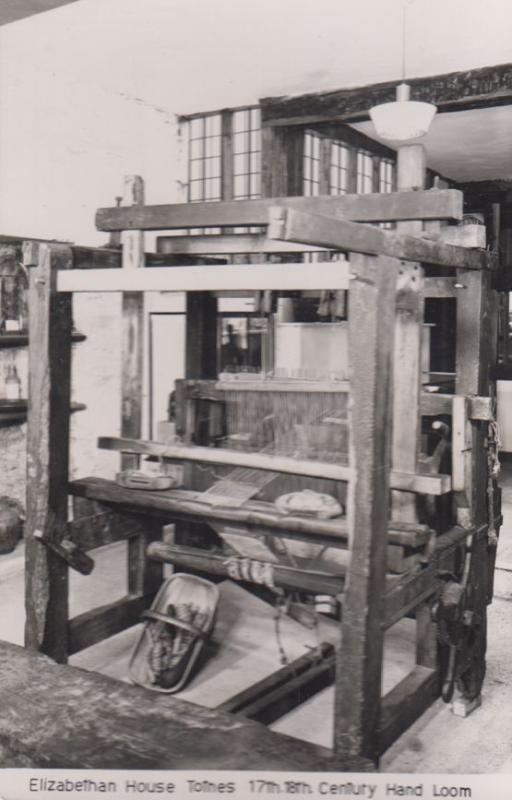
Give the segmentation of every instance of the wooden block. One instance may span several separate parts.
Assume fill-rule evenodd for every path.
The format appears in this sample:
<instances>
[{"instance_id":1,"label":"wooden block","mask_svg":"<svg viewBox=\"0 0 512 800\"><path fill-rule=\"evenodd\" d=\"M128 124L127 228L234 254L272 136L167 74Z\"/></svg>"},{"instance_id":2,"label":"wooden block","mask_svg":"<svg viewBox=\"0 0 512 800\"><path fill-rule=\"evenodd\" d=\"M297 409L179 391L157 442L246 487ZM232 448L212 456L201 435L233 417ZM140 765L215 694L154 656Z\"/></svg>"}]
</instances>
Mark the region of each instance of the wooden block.
<instances>
[{"instance_id":1,"label":"wooden block","mask_svg":"<svg viewBox=\"0 0 512 800\"><path fill-rule=\"evenodd\" d=\"M276 239L306 244L317 244L331 249L377 255L384 255L399 259L441 266L479 270L497 269L497 261L493 254L432 241L421 237L387 231L371 226L359 224L322 215L317 211L309 212L299 211L291 207L274 206L269 211L269 236Z\"/></svg>"},{"instance_id":2,"label":"wooden block","mask_svg":"<svg viewBox=\"0 0 512 800\"><path fill-rule=\"evenodd\" d=\"M484 225L472 224L462 225L448 226L441 229L437 235L431 238L437 239L447 244L470 248L485 249L486 245L486 229Z\"/></svg>"},{"instance_id":3,"label":"wooden block","mask_svg":"<svg viewBox=\"0 0 512 800\"><path fill-rule=\"evenodd\" d=\"M452 713L456 716L465 718L482 705L482 697L480 693L477 697L472 700L468 700L461 696L453 700L450 706Z\"/></svg>"}]
</instances>

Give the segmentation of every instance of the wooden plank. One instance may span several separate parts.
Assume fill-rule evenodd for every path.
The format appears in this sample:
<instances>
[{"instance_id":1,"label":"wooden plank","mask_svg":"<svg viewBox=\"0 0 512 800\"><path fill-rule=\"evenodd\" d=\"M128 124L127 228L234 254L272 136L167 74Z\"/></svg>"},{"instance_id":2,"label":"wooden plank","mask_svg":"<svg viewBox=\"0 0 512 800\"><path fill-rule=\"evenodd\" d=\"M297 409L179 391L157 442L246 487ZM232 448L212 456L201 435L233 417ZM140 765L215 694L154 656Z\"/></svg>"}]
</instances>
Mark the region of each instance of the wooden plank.
<instances>
[{"instance_id":1,"label":"wooden plank","mask_svg":"<svg viewBox=\"0 0 512 800\"><path fill-rule=\"evenodd\" d=\"M250 719L269 725L332 684L335 677L335 654L334 653L321 659L317 655L315 660L307 670L303 670L298 674L293 668L297 661L284 668L289 670L289 677L288 681L255 699L237 712Z\"/></svg>"},{"instance_id":2,"label":"wooden plank","mask_svg":"<svg viewBox=\"0 0 512 800\"><path fill-rule=\"evenodd\" d=\"M284 473L344 481L350 481L354 475L349 465L328 463L267 454L259 452L249 453L226 449L195 446L171 445L123 437L100 437L97 444L100 448L142 455L151 455L176 460L189 461L247 467ZM451 477L447 475L414 474L401 471L392 471L390 479L391 488L424 494L440 495L451 491Z\"/></svg>"},{"instance_id":3,"label":"wooden plank","mask_svg":"<svg viewBox=\"0 0 512 800\"><path fill-rule=\"evenodd\" d=\"M422 666L417 666L401 682L385 695L382 701L382 706L378 737L378 749L381 754L387 750L395 740L410 727L438 697L440 693L440 683L438 671Z\"/></svg>"},{"instance_id":4,"label":"wooden plank","mask_svg":"<svg viewBox=\"0 0 512 800\"><path fill-rule=\"evenodd\" d=\"M290 679L297 678L318 663L326 663L329 669L333 665L334 649L331 644L322 643L317 647L277 670L268 676L231 697L216 708L217 710L232 713L244 713L244 709L262 697L266 697L274 690L288 683Z\"/></svg>"},{"instance_id":5,"label":"wooden plank","mask_svg":"<svg viewBox=\"0 0 512 800\"><path fill-rule=\"evenodd\" d=\"M64 292L123 292L168 291L172 292L219 291L263 291L267 290L284 291L347 289L349 285L348 268L345 262L322 263L322 270L317 269L316 265L300 263L272 264L217 265L162 268L147 268L137 271L113 270L84 270L58 274L58 290Z\"/></svg>"},{"instance_id":6,"label":"wooden plank","mask_svg":"<svg viewBox=\"0 0 512 800\"><path fill-rule=\"evenodd\" d=\"M220 555L196 548L161 543L155 541L148 546L148 556L159 563L169 563L192 570L224 577L234 577L230 569L229 562L247 563L247 559L239 558L225 554ZM343 567L337 565L340 571L337 575L319 570L301 569L277 563L271 564L272 584L283 589L318 594L322 593L337 596L343 592L344 584L344 578ZM259 583L250 579L248 573L247 583Z\"/></svg>"},{"instance_id":7,"label":"wooden plank","mask_svg":"<svg viewBox=\"0 0 512 800\"><path fill-rule=\"evenodd\" d=\"M73 654L87 648L140 622L142 612L151 605L152 595L135 597L128 596L106 605L92 609L69 620L68 627L69 653Z\"/></svg>"},{"instance_id":8,"label":"wooden plank","mask_svg":"<svg viewBox=\"0 0 512 800\"><path fill-rule=\"evenodd\" d=\"M207 235L185 236L157 236L157 248L159 253L183 256L201 255L258 254L316 252L321 248L310 246L299 245L289 242L278 242L262 234L243 234Z\"/></svg>"},{"instance_id":9,"label":"wooden plank","mask_svg":"<svg viewBox=\"0 0 512 800\"><path fill-rule=\"evenodd\" d=\"M423 392L420 398L420 408L422 416L434 416L452 413L453 400L457 395ZM488 421L492 419L491 398L478 396L466 396L469 406L469 418L473 420ZM457 396L464 397L462 394Z\"/></svg>"},{"instance_id":10,"label":"wooden plank","mask_svg":"<svg viewBox=\"0 0 512 800\"><path fill-rule=\"evenodd\" d=\"M381 222L414 219L445 219L458 222L463 217L463 195L456 190L423 191L415 192L414 196L407 198L400 192L385 194L350 194L339 196L307 197L274 196L258 200L222 202L205 202L123 208L124 207L100 208L96 215L96 227L100 230L168 230L185 228L218 226L223 227L268 225L268 210L273 206L283 206L309 213L316 213L359 222Z\"/></svg>"},{"instance_id":11,"label":"wooden plank","mask_svg":"<svg viewBox=\"0 0 512 800\"><path fill-rule=\"evenodd\" d=\"M422 238L380 229L374 226L359 224L316 213L303 212L290 207L277 206L269 211L270 224L268 230L269 237L282 240L305 244L317 244L331 249L377 255L385 255L395 258L439 266L480 270L488 270L497 268L497 261L493 254L476 250L472 250ZM412 194L404 192L402 196Z\"/></svg>"},{"instance_id":12,"label":"wooden plank","mask_svg":"<svg viewBox=\"0 0 512 800\"><path fill-rule=\"evenodd\" d=\"M63 667L15 645L2 642L0 646L0 707L1 766L85 770L189 770L210 770L221 765L224 770L290 770L334 771L341 766L327 749L272 732L259 723L206 708L172 697L158 703L156 695L143 688L129 685L112 678L72 667ZM343 766L347 769L360 770L370 767L362 761L354 759ZM172 774L162 781L172 783Z\"/></svg>"},{"instance_id":13,"label":"wooden plank","mask_svg":"<svg viewBox=\"0 0 512 800\"><path fill-rule=\"evenodd\" d=\"M343 517L330 520L320 520L278 513L272 503L252 501L239 508L215 506L210 507L197 501L198 493L184 490L169 492L143 492L122 488L112 481L96 478L87 478L72 482L69 488L76 502L86 497L94 499L84 501L93 504L97 514L106 514L110 509L106 502L132 510L125 512L129 519L133 515L133 510L163 517L172 518L182 515L200 521L211 519L246 527L248 532L288 537L315 543L321 542L332 547L345 548L348 538L347 520ZM423 546L429 541L431 531L427 526L396 523L388 532L389 543L416 548Z\"/></svg>"},{"instance_id":14,"label":"wooden plank","mask_svg":"<svg viewBox=\"0 0 512 800\"><path fill-rule=\"evenodd\" d=\"M351 122L368 119L368 110L377 104L395 101L397 80L325 92L317 92L287 97L264 98L261 102L263 127L278 126L305 125L310 123L336 120ZM469 109L509 105L512 100L511 84L512 64L502 64L475 69L425 77L408 79L413 99L432 103L437 106L438 113Z\"/></svg>"},{"instance_id":15,"label":"wooden plank","mask_svg":"<svg viewBox=\"0 0 512 800\"><path fill-rule=\"evenodd\" d=\"M466 396L456 395L453 400L452 413L452 491L464 492L470 488L472 467L471 427L469 417L469 400Z\"/></svg>"},{"instance_id":16,"label":"wooden plank","mask_svg":"<svg viewBox=\"0 0 512 800\"><path fill-rule=\"evenodd\" d=\"M387 259L376 259L350 255L355 277L352 283L349 321L350 362L353 366L351 377L351 465L354 470L354 479L349 486L348 506L351 553L343 610L342 632L343 652L339 654L336 674L335 721L335 752L343 758L347 755L362 756L376 762L378 757L377 725L379 721L383 652L383 607L382 602L386 581L386 556L389 504L389 476L391 464L392 392L392 363L394 332L394 305L398 263Z\"/></svg>"},{"instance_id":17,"label":"wooden plank","mask_svg":"<svg viewBox=\"0 0 512 800\"><path fill-rule=\"evenodd\" d=\"M31 332L28 351L29 369L29 406L27 440L27 517L25 529L25 593L26 611L25 644L31 649L42 651L57 661L67 660L68 565L36 539L36 533L42 534L47 540L59 543L66 533L67 513L67 495L65 489L68 480L72 310L71 295L56 293L57 272L71 267L71 252L66 246L30 243L27 262L38 264L29 268L29 324Z\"/></svg>"}]
</instances>

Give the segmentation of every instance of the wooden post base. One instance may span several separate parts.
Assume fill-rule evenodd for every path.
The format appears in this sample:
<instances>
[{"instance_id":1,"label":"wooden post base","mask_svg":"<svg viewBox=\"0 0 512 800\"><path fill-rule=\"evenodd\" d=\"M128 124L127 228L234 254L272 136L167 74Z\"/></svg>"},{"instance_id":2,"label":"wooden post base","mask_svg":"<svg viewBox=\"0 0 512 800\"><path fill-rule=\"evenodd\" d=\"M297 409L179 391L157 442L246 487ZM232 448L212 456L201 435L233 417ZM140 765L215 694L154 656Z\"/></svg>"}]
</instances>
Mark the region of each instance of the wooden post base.
<instances>
[{"instance_id":1,"label":"wooden post base","mask_svg":"<svg viewBox=\"0 0 512 800\"><path fill-rule=\"evenodd\" d=\"M450 706L452 713L456 716L466 718L482 705L482 696L480 693L476 698L469 700L461 695L454 698Z\"/></svg>"}]
</instances>

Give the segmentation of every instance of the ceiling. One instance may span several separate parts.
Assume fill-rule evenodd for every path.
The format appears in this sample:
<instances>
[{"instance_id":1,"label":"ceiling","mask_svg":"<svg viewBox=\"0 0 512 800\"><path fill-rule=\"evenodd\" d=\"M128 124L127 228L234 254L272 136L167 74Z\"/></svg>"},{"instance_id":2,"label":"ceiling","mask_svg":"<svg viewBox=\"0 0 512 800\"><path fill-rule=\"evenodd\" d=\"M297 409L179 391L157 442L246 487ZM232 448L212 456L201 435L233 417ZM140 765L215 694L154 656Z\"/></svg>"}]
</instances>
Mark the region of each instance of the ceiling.
<instances>
[{"instance_id":1,"label":"ceiling","mask_svg":"<svg viewBox=\"0 0 512 800\"><path fill-rule=\"evenodd\" d=\"M0 26L1 26L47 11L54 9L72 2L76 2L78 0L1 0L0 5Z\"/></svg>"},{"instance_id":2,"label":"ceiling","mask_svg":"<svg viewBox=\"0 0 512 800\"><path fill-rule=\"evenodd\" d=\"M429 132L422 140L427 150L427 160L429 166L445 176L459 182L479 181L512 178L512 106L502 106L489 108L439 114L435 117ZM353 127L378 140L372 122L354 123Z\"/></svg>"}]
</instances>

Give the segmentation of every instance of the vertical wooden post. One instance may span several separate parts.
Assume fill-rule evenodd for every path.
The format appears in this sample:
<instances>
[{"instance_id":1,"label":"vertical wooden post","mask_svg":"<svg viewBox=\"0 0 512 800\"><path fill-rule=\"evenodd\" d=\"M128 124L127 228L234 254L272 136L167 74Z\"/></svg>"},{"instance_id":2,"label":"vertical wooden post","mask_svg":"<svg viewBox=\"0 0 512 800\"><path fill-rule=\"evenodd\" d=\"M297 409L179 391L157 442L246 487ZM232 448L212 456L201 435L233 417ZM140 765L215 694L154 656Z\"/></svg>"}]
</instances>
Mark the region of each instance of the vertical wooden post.
<instances>
[{"instance_id":1,"label":"vertical wooden post","mask_svg":"<svg viewBox=\"0 0 512 800\"><path fill-rule=\"evenodd\" d=\"M24 263L30 267L29 296L30 333L29 348L29 407L27 441L27 496L25 596L26 610L25 643L27 647L44 653L59 662L66 662L68 654L67 633L68 611L68 565L34 536L40 534L49 541L60 542L66 532L67 516L67 492L69 457L69 417L70 411L72 306L71 294L57 293L57 270L70 268L72 264L71 249L60 245L27 243L24 249Z\"/></svg>"},{"instance_id":2,"label":"vertical wooden post","mask_svg":"<svg viewBox=\"0 0 512 800\"><path fill-rule=\"evenodd\" d=\"M397 312L395 338L395 352L394 419L396 423L393 428L393 469L415 473L417 469L420 440L420 423L419 406L421 382L422 328L424 317L423 282L423 269L420 265L407 261L400 266L397 286ZM422 145L406 145L398 149L397 181L398 191L409 191L424 187L426 168L425 150ZM411 522L417 521L415 494L393 491L392 496L393 519ZM398 225L399 232L417 234L421 228L421 222L405 222Z\"/></svg>"},{"instance_id":3,"label":"vertical wooden post","mask_svg":"<svg viewBox=\"0 0 512 800\"><path fill-rule=\"evenodd\" d=\"M121 376L121 435L136 439L142 437L143 391L144 379L144 294L140 292L124 292L122 298L122 336L121 343L122 353ZM158 589L162 576L162 567L155 569L155 564L146 559L146 545L158 535L158 528L148 525L146 533L128 538L127 581L129 594L135 596L142 594L150 596ZM128 270L140 269L145 266L144 231L122 231L121 237L122 249L122 268ZM134 175L125 177L123 200L123 205L144 205L144 183L142 177ZM121 469L130 469L137 468L139 464L139 457L131 454L121 454Z\"/></svg>"},{"instance_id":4,"label":"vertical wooden post","mask_svg":"<svg viewBox=\"0 0 512 800\"><path fill-rule=\"evenodd\" d=\"M121 427L121 435L141 439L142 433L143 371L144 297L142 292L125 292L122 298L122 320ZM122 231L121 237L123 252L122 261L123 269L131 270L144 267L144 232L136 231ZM140 176L126 176L123 205L144 205L144 183ZM121 469L136 468L139 462L139 457L128 454L122 454L121 459Z\"/></svg>"},{"instance_id":5,"label":"vertical wooden post","mask_svg":"<svg viewBox=\"0 0 512 800\"><path fill-rule=\"evenodd\" d=\"M361 757L376 762L378 757L376 732L380 713L382 663L383 654L382 597L385 588L392 422L393 346L395 323L395 289L399 262L394 259L369 257L351 254L350 261L355 278L351 281L349 323L349 338L351 373L350 384L350 423L351 437L350 456L355 478L350 482L348 504L351 557L343 609L342 636L342 650L336 675L335 730L335 750L346 762Z\"/></svg>"},{"instance_id":6,"label":"vertical wooden post","mask_svg":"<svg viewBox=\"0 0 512 800\"><path fill-rule=\"evenodd\" d=\"M462 287L457 301L456 378L456 393L467 395L488 395L490 387L490 369L493 364L492 356L496 341L495 337L496 311L495 294L491 289L491 275L487 272L475 272L468 270L457 270L457 280ZM475 632L472 647L473 659L471 671L476 681L485 673L486 629L486 608L491 581L490 568L495 544L495 537L490 542L487 531L482 535L473 535L470 542L471 559L466 590L468 600L475 611ZM470 456L466 465L466 490L455 493L455 500L458 523L464 527L484 525L488 519L487 495L488 471L486 442L487 428L482 422L472 422L468 437ZM475 695L475 688L469 685L469 692L461 695L457 692L454 708L458 708L457 713L468 713L480 701Z\"/></svg>"},{"instance_id":7,"label":"vertical wooden post","mask_svg":"<svg viewBox=\"0 0 512 800\"><path fill-rule=\"evenodd\" d=\"M462 287L457 299L456 370L456 393L464 395L488 395L490 382L489 378L491 362L490 355L490 348L493 338L491 331L491 298L490 275L482 271L457 270L457 281ZM487 459L485 445L486 432L479 423L471 423L470 445L471 449L468 464L466 490L455 495L459 525L466 527L486 521L486 510Z\"/></svg>"},{"instance_id":8,"label":"vertical wooden post","mask_svg":"<svg viewBox=\"0 0 512 800\"><path fill-rule=\"evenodd\" d=\"M186 338L185 377L189 379L211 379L216 377L217 373L217 300L210 292L188 292L186 299Z\"/></svg>"}]
</instances>

